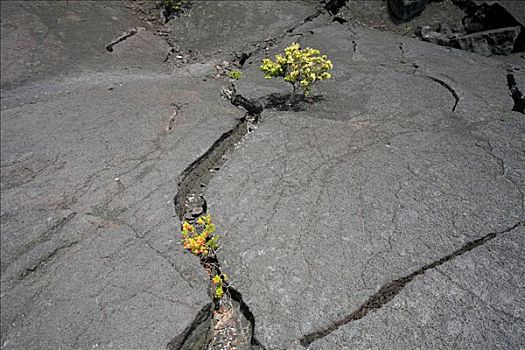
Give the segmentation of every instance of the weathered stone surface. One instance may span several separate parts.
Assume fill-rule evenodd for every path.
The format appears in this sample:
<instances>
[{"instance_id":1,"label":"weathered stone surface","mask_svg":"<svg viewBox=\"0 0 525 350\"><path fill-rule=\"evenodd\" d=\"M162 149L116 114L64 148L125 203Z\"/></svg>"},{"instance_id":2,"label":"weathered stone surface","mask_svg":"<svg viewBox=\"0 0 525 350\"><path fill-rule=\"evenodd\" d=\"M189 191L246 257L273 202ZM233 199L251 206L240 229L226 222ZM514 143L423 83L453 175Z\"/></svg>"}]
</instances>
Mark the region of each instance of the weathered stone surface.
<instances>
[{"instance_id":1,"label":"weathered stone surface","mask_svg":"<svg viewBox=\"0 0 525 350\"><path fill-rule=\"evenodd\" d=\"M440 45L447 46L450 44L450 40L448 36L446 34L439 32L434 31L428 26L423 26L418 28L417 27L416 33L419 37L420 36L423 41L426 41L431 43Z\"/></svg>"},{"instance_id":2,"label":"weathered stone surface","mask_svg":"<svg viewBox=\"0 0 525 350\"><path fill-rule=\"evenodd\" d=\"M401 21L397 20L391 16L388 10L388 3L385 1L373 1L349 0L343 8L338 12L337 17L355 24L381 30L393 31L401 35L412 36L416 28L420 26L429 26L436 29L442 23L448 23L451 27L461 25L461 21L465 14L461 9L454 5L452 0L434 1L427 4L424 11L418 16L408 21Z\"/></svg>"},{"instance_id":3,"label":"weathered stone surface","mask_svg":"<svg viewBox=\"0 0 525 350\"><path fill-rule=\"evenodd\" d=\"M163 72L167 71L161 64L169 47L165 42L146 30L140 30L138 34L115 46L115 50L110 55L106 50L106 45L130 29L143 27L144 23L135 18L123 5L121 1L81 1L66 4L55 1L8 1L1 4L2 15L1 48L2 70L2 89L25 83L62 76L66 74L79 74L101 70L110 69L114 71L139 72L146 68L150 71Z\"/></svg>"},{"instance_id":4,"label":"weathered stone surface","mask_svg":"<svg viewBox=\"0 0 525 350\"><path fill-rule=\"evenodd\" d=\"M232 56L244 61L243 79L235 83L240 102L258 100L267 106L256 129L235 149L224 166L212 168L217 175L205 193L205 201L192 208L212 213L222 240L218 257L255 319L255 335L266 349L300 347L297 340L349 314L382 286L455 251L463 245L524 220L523 189L525 185L524 116L511 110L513 103L505 79L510 68L519 87L525 80L520 64L511 67L488 58L345 24L333 23L330 16L307 17L317 13L313 2L202 2L169 23L171 39L177 37L180 52L126 12L121 3L63 2L44 6L34 3L2 4L1 267L2 349L84 348L161 349L192 322L208 301L206 276L195 258L182 253L176 235L179 223L172 207L180 173L235 127L244 113L219 96L227 81L215 77L215 64L230 68ZM298 112L282 112L275 106L288 84L263 79L258 67L261 57L283 49L293 41L322 50L335 62L334 79L315 88L313 104L303 104ZM170 75L165 49L177 57L189 54L201 64L186 64ZM31 19L66 51L54 57L55 44L31 31ZM132 27L136 32L107 51L106 46ZM419 282L437 272L435 268L406 286L398 300ZM431 344L446 344L441 331L428 334ZM521 265L514 268L498 267L502 274L513 273L521 279ZM38 68L26 75L23 65L15 62L19 57ZM54 21L69 23L64 38ZM473 302L459 305L457 314L467 313ZM490 319L485 312L479 312L475 322ZM505 310L514 310L520 299L513 299ZM502 335L494 329L488 346ZM507 250L524 248L519 240ZM448 264L466 265L459 257ZM28 32L28 40L14 46ZM441 284L437 277L429 285ZM513 282L504 288L513 291Z\"/></svg>"},{"instance_id":5,"label":"weathered stone surface","mask_svg":"<svg viewBox=\"0 0 525 350\"><path fill-rule=\"evenodd\" d=\"M478 32L458 37L451 40L451 44L463 50L473 52L484 56L499 55L507 55L511 53L514 47L514 43L520 32L521 28L519 27L508 27L485 31Z\"/></svg>"},{"instance_id":6,"label":"weathered stone surface","mask_svg":"<svg viewBox=\"0 0 525 350\"><path fill-rule=\"evenodd\" d=\"M485 4L490 5L494 5L499 6L503 8L517 21L522 25L520 26L525 26L525 3L521 1L507 0L492 1L488 1L474 0L473 2L478 6Z\"/></svg>"},{"instance_id":7,"label":"weathered stone surface","mask_svg":"<svg viewBox=\"0 0 525 350\"><path fill-rule=\"evenodd\" d=\"M324 100L299 112L264 111L261 117L264 122L239 147L208 186L206 196L212 215L217 218L223 241L220 257L224 268L234 279L234 285L244 296L256 318L255 333L262 344L268 349L287 348L306 335L334 322L356 309L383 285L442 258L471 241L524 220L523 200L524 140L518 135L525 130L522 114L510 112L512 100L508 94L505 71L499 62L471 54L349 26L334 23L311 28L299 38L291 34L275 51L294 41L326 52L334 63L334 79L317 87L313 93L323 95ZM287 83L263 80L257 69L248 68L237 86L238 92L248 97L260 97L287 89Z\"/></svg>"},{"instance_id":8,"label":"weathered stone surface","mask_svg":"<svg viewBox=\"0 0 525 350\"><path fill-rule=\"evenodd\" d=\"M470 349L488 348L493 349L519 349L525 343L525 296L522 276L525 270L523 258L525 243L525 228L521 226L504 236L499 237L476 249L417 278L402 291L396 298L379 310L356 322L343 326L326 337L313 343L309 348L313 350L362 349L419 349L423 347L430 349L449 349L453 348Z\"/></svg>"},{"instance_id":9,"label":"weathered stone surface","mask_svg":"<svg viewBox=\"0 0 525 350\"><path fill-rule=\"evenodd\" d=\"M184 328L208 299L206 277L196 259L182 253L177 235L178 225L173 205L179 174L223 133L233 126L242 113L219 98L220 85L203 85L189 76L153 76L149 75L113 77L106 75L94 83L91 76L81 80L65 81L64 85L36 86L3 93L2 106L2 329L2 340L6 349L85 348L95 346L125 348L161 348ZM186 103L178 114L170 133L165 130L174 109L173 104ZM34 93L61 89L59 94L47 94L34 101Z\"/></svg>"},{"instance_id":10,"label":"weathered stone surface","mask_svg":"<svg viewBox=\"0 0 525 350\"><path fill-rule=\"evenodd\" d=\"M167 44L160 38L144 30L115 46L113 52L106 51L105 45L126 30L129 24L141 24L118 2L20 2L2 6L1 251L1 349L74 349L101 348L160 349L187 326L202 306L209 302L206 275L195 258L182 253L177 235L179 228L173 205L179 175L185 167L209 148L220 135L234 126L243 113L219 97L221 83L201 81L212 67L193 66L183 73L167 74L162 62Z\"/></svg>"},{"instance_id":11,"label":"weathered stone surface","mask_svg":"<svg viewBox=\"0 0 525 350\"><path fill-rule=\"evenodd\" d=\"M197 59L210 58L244 52L249 52L259 47L271 46L274 39L299 24L307 17L316 12L315 3L303 1L290 2L256 1L245 2L241 1L197 1L192 4L191 12L174 21L170 21L171 35L172 40L183 52L193 54Z\"/></svg>"}]
</instances>

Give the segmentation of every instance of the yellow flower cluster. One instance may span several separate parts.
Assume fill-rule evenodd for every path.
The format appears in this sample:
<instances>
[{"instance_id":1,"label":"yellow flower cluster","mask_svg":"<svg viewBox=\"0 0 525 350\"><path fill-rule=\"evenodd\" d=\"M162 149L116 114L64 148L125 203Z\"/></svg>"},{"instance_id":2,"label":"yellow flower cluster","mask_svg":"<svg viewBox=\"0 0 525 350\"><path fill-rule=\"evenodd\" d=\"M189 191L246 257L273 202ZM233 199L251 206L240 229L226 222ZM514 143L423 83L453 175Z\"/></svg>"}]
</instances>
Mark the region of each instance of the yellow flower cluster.
<instances>
[{"instance_id":1,"label":"yellow flower cluster","mask_svg":"<svg viewBox=\"0 0 525 350\"><path fill-rule=\"evenodd\" d=\"M299 44L295 43L285 49L284 56L280 54L275 56L275 62L267 58L262 61L261 69L265 74L265 78L270 79L274 77L284 77L284 80L292 84L296 89L297 83L303 89L305 96L309 96L311 85L316 81L330 79L331 75L328 71L333 68L332 62L328 60L326 55L321 55L319 50L309 48L301 49Z\"/></svg>"},{"instance_id":2,"label":"yellow flower cluster","mask_svg":"<svg viewBox=\"0 0 525 350\"><path fill-rule=\"evenodd\" d=\"M227 281L227 276L226 274L223 274L219 275L215 275L212 279L212 284L215 288L214 293L215 298L220 299L222 298L224 294L224 290L223 286L225 281Z\"/></svg>"},{"instance_id":3,"label":"yellow flower cluster","mask_svg":"<svg viewBox=\"0 0 525 350\"><path fill-rule=\"evenodd\" d=\"M238 80L242 78L242 72L241 72L237 70L233 70L228 72L228 77L235 80Z\"/></svg>"},{"instance_id":4,"label":"yellow flower cluster","mask_svg":"<svg viewBox=\"0 0 525 350\"><path fill-rule=\"evenodd\" d=\"M193 254L200 257L205 257L218 248L218 242L219 236L214 234L215 230L215 226L211 221L211 215L203 215L197 219L196 225L191 225L188 221L184 221L182 227L182 243L184 248L188 250Z\"/></svg>"}]
</instances>

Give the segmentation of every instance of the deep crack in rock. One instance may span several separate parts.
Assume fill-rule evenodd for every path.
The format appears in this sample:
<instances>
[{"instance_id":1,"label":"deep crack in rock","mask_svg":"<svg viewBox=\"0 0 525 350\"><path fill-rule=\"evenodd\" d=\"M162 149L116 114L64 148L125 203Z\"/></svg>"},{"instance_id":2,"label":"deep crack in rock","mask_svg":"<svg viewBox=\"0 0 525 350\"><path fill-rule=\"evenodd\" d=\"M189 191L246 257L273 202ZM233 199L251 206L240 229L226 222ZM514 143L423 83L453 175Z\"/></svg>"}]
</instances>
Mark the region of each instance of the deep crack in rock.
<instances>
[{"instance_id":1,"label":"deep crack in rock","mask_svg":"<svg viewBox=\"0 0 525 350\"><path fill-rule=\"evenodd\" d=\"M202 190L213 176L213 171L217 170L225 161L224 157L249 131L249 123L257 123L259 115L263 110L262 104L258 101L252 100L236 93L235 86L231 83L230 90L226 89L224 91L232 104L246 110L247 114L237 122L235 126L218 138L205 153L193 162L182 172L178 186L178 191L174 198L175 210L181 221L186 220L191 222L207 212L207 204ZM193 322L181 333L170 341L167 346L167 350L179 350L194 349L211 350L215 349L213 341L218 336L214 326L214 316L221 306L227 303L230 311L234 313L239 312L237 316L240 320L234 319L234 327L242 328L243 323L248 324L249 332L245 336L242 330L238 330L240 345L249 346L253 349L264 349L254 334L255 326L255 318L249 307L244 301L241 293L224 281L225 298L218 300L212 297L212 302L203 307L197 314ZM216 255L201 258L201 264L206 269L212 270L212 275L223 275L220 262ZM245 340L249 340L249 344L242 343Z\"/></svg>"},{"instance_id":2,"label":"deep crack in rock","mask_svg":"<svg viewBox=\"0 0 525 350\"><path fill-rule=\"evenodd\" d=\"M296 30L305 24L312 21L324 13L323 9L318 9L316 12L308 16L302 21L289 28L279 35L262 41L263 45L259 43L254 43L255 48L247 52L235 53L232 62L236 63L241 69L248 59L252 57L253 55L258 53L267 49L267 46L272 46L278 43L282 40L288 35ZM302 35L300 32L294 35Z\"/></svg>"},{"instance_id":3,"label":"deep crack in rock","mask_svg":"<svg viewBox=\"0 0 525 350\"><path fill-rule=\"evenodd\" d=\"M332 20L332 22L336 22L342 24L346 23L349 21L341 17L335 16L334 16Z\"/></svg>"},{"instance_id":4,"label":"deep crack in rock","mask_svg":"<svg viewBox=\"0 0 525 350\"><path fill-rule=\"evenodd\" d=\"M513 98L514 104L512 110L512 111L516 111L525 114L525 97L518 88L515 79L514 75L512 73L508 73L507 76L507 85L511 94L512 100Z\"/></svg>"},{"instance_id":5,"label":"deep crack in rock","mask_svg":"<svg viewBox=\"0 0 525 350\"><path fill-rule=\"evenodd\" d=\"M328 1L324 1L324 9L328 11L331 15L337 15L337 14L340 10L340 9L346 5L347 0L326 0Z\"/></svg>"},{"instance_id":6,"label":"deep crack in rock","mask_svg":"<svg viewBox=\"0 0 525 350\"><path fill-rule=\"evenodd\" d=\"M202 195L202 190L213 176L213 172L223 164L225 160L223 157L227 152L233 148L235 144L241 140L248 132L246 117L242 117L233 128L221 135L206 152L189 165L182 173L178 185L178 191L174 198L175 209L178 216L182 221L185 212L184 207L184 202L191 194L198 195Z\"/></svg>"},{"instance_id":7,"label":"deep crack in rock","mask_svg":"<svg viewBox=\"0 0 525 350\"><path fill-rule=\"evenodd\" d=\"M124 41L129 38L137 34L140 29L134 28L131 29L124 33L116 39L112 41L107 45L106 46L106 50L110 52L113 52L113 47L117 44Z\"/></svg>"},{"instance_id":8,"label":"deep crack in rock","mask_svg":"<svg viewBox=\"0 0 525 350\"><path fill-rule=\"evenodd\" d=\"M211 329L212 315L213 308L212 303L208 303L197 314L191 324L187 327L178 335L167 344L167 350L201 349L206 347L208 342L207 336Z\"/></svg>"},{"instance_id":9,"label":"deep crack in rock","mask_svg":"<svg viewBox=\"0 0 525 350\"><path fill-rule=\"evenodd\" d=\"M459 96L455 90L449 84L438 78L431 76L424 76L438 83L442 86L444 87L451 93L455 100L455 102L452 108L452 112L454 112L455 111L459 101Z\"/></svg>"},{"instance_id":10,"label":"deep crack in rock","mask_svg":"<svg viewBox=\"0 0 525 350\"><path fill-rule=\"evenodd\" d=\"M521 221L501 231L492 232L480 238L467 243L457 250L439 259L434 261L407 275L383 285L378 291L369 297L367 301L358 308L349 314L327 326L317 331L304 335L299 341L302 346L307 347L317 340L322 339L342 326L365 317L370 312L381 308L389 302L403 290L405 286L411 282L418 276L422 275L428 270L434 269L449 261L450 261L484 244L500 235L511 232L520 226L525 226L525 221Z\"/></svg>"}]
</instances>

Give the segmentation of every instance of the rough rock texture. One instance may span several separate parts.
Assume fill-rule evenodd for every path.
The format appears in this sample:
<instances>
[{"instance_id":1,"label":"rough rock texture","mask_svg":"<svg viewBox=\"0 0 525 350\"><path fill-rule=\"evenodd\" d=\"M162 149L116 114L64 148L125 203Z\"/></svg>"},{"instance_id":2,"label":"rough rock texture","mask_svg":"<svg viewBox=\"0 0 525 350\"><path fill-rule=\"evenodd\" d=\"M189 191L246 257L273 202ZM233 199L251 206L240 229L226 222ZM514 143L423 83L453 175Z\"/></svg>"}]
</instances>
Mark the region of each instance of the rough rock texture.
<instances>
[{"instance_id":1,"label":"rough rock texture","mask_svg":"<svg viewBox=\"0 0 525 350\"><path fill-rule=\"evenodd\" d=\"M521 33L516 33L511 41L513 46L513 52L523 52L525 49L525 32L523 32L525 21L525 3L518 1L470 1L460 2L457 4L462 7L467 14L462 20L462 22L467 33L474 33L510 27L521 27Z\"/></svg>"},{"instance_id":2,"label":"rough rock texture","mask_svg":"<svg viewBox=\"0 0 525 350\"><path fill-rule=\"evenodd\" d=\"M480 6L484 4L501 6L503 8L517 21L523 26L525 26L525 3L521 1L510 0L490 1L485 1L476 0L472 1L477 5Z\"/></svg>"},{"instance_id":3,"label":"rough rock texture","mask_svg":"<svg viewBox=\"0 0 525 350\"><path fill-rule=\"evenodd\" d=\"M523 62L508 64L483 57L345 23L335 23L312 2L199 2L182 17L170 20L168 41L145 22L138 22L120 2L2 2L1 255L1 349L71 348L162 349L184 330L208 303L206 275L194 257L183 254L176 235L179 224L173 205L180 174L234 129L245 113L219 95L228 81L216 76L216 66L235 63L243 67L243 79L235 83L239 101L259 99L265 106L258 126L227 157L205 191L205 199L221 236L220 263L255 318L255 335L265 349L300 348L300 340L342 320L387 284L428 266L427 270L409 280L392 300L359 320L313 340L312 347L337 348L353 341L365 348L389 348L392 334L410 334L410 320L423 319L436 310L455 317L453 326L438 318L418 334L430 344L446 346L456 340L443 338L456 328L473 335L480 346L514 348L524 343L523 334L508 327L521 327L523 229L508 230L525 220L524 200L525 176L524 115L514 111L506 76L511 73L517 87L525 86ZM334 79L315 87L312 103L303 102L296 111L278 111L287 83L264 80L258 68L261 57L278 52L294 41L325 51L334 62ZM400 317L389 310L405 300L408 305L428 305L428 311ZM166 53L182 53L198 63L184 64L173 72ZM451 294L430 288L455 289L455 282L470 292L460 304ZM501 291L483 295L477 285L487 285L490 293L497 276L506 276ZM407 348L424 348L421 338L405 336L397 341ZM362 324L366 332L351 339L355 324ZM482 263L484 273L474 274L471 260ZM474 241L478 246L469 252L453 254ZM394 333L380 324L396 318ZM479 338L474 328L483 329L490 339ZM476 296L488 303L478 312ZM501 306L502 314L490 313ZM114 41L111 53L105 48Z\"/></svg>"},{"instance_id":4,"label":"rough rock texture","mask_svg":"<svg viewBox=\"0 0 525 350\"><path fill-rule=\"evenodd\" d=\"M409 21L404 22L396 19L389 14L387 1L364 0L349 0L343 8L338 12L337 17L355 24L382 30L392 31L402 35L413 35L415 29L419 26L427 26L436 27L442 23L447 23L450 27L461 26L461 20L466 14L450 0L445 0L437 2L431 2L427 4L425 10L419 15Z\"/></svg>"},{"instance_id":5,"label":"rough rock texture","mask_svg":"<svg viewBox=\"0 0 525 350\"><path fill-rule=\"evenodd\" d=\"M520 33L521 28L519 27L510 27L478 32L458 37L451 40L451 44L463 50L473 52L484 56L499 55L509 55L513 50L516 39Z\"/></svg>"},{"instance_id":6,"label":"rough rock texture","mask_svg":"<svg viewBox=\"0 0 525 350\"><path fill-rule=\"evenodd\" d=\"M520 348L525 338L525 297L523 280L520 276L525 269L523 258L525 239L525 226L520 226L504 237L499 237L483 246L437 268L416 279L385 307L363 319L342 327L328 336L313 343L309 348L313 350L360 349L382 349L386 344L393 349L413 349L417 348L446 349L456 348L467 349L478 349L482 348L499 349Z\"/></svg>"},{"instance_id":7,"label":"rough rock texture","mask_svg":"<svg viewBox=\"0 0 525 350\"><path fill-rule=\"evenodd\" d=\"M275 51L297 40L303 45L317 48L329 54L334 64L334 80L319 85L314 94L323 95L322 101L296 112L264 111L260 126L236 151L209 185L206 195L212 211L223 234L222 263L256 316L256 336L267 349L289 348L305 336L340 320L357 308L384 285L443 258L468 243L491 233L503 231L524 220L523 200L525 164L523 155L525 123L521 114L510 111L513 102L507 91L505 67L496 61L463 52L337 23L325 25L319 20L302 29L299 39L291 33ZM256 68L248 68L236 89L248 97L260 97L289 88L284 82L262 80ZM506 340L505 346L512 348L525 341L520 335ZM440 342L443 333L438 329L428 333L429 341ZM415 337L409 345L414 349L423 346ZM515 274L524 274L522 266L516 266ZM389 348L389 343L383 343L377 348ZM373 342L362 347L373 347Z\"/></svg>"},{"instance_id":8,"label":"rough rock texture","mask_svg":"<svg viewBox=\"0 0 525 350\"><path fill-rule=\"evenodd\" d=\"M298 1L292 2L258 1L197 1L193 3L191 11L174 21L170 22L171 32L170 36L176 46L186 53L190 53L200 59L226 55L238 54L271 45L275 38L284 34L288 30L299 24L307 17L317 12L315 2Z\"/></svg>"},{"instance_id":9,"label":"rough rock texture","mask_svg":"<svg viewBox=\"0 0 525 350\"><path fill-rule=\"evenodd\" d=\"M450 40L451 35L448 35L439 31L434 31L428 26L423 26L416 29L416 34L424 41L436 44L445 46L449 46L451 39Z\"/></svg>"},{"instance_id":10,"label":"rough rock texture","mask_svg":"<svg viewBox=\"0 0 525 350\"><path fill-rule=\"evenodd\" d=\"M143 24L124 8L122 3L117 1L84 1L63 3L55 1L8 1L1 4L2 16L1 49L2 71L2 88L8 88L24 82L28 83L48 78L54 78L68 74L80 74L104 69L110 69L128 72L139 72L147 66L149 71L161 72L166 70L160 65L169 46L163 40L159 40L150 32L142 29L131 41L123 42L115 47L115 51L109 56L105 48L108 43L132 28L140 28ZM131 48L142 48L136 51Z\"/></svg>"},{"instance_id":11,"label":"rough rock texture","mask_svg":"<svg viewBox=\"0 0 525 350\"><path fill-rule=\"evenodd\" d=\"M36 85L2 93L2 233L1 237L2 295L2 341L6 349L83 348L94 346L137 348L160 348L189 323L196 312L207 301L205 276L200 267L191 257L182 254L176 234L178 230L173 204L179 174L243 114L221 101L217 92L220 86L204 85L189 76L168 76L138 75L112 76L107 73L101 77L83 76L55 85ZM171 122L175 107L171 104L184 104ZM41 95L45 90L58 92Z\"/></svg>"},{"instance_id":12,"label":"rough rock texture","mask_svg":"<svg viewBox=\"0 0 525 350\"><path fill-rule=\"evenodd\" d=\"M1 349L60 349L99 348L160 349L187 326L201 307L208 302L206 276L195 259L182 253L177 237L178 221L174 214L173 199L181 171L209 148L218 137L235 125L243 113L219 97L221 83L201 81L212 67L195 66L185 72L169 75L161 64L168 46L163 40L144 30L116 45L110 54L104 47L124 32L130 24L141 25L119 2L9 2L2 4L1 253Z\"/></svg>"}]
</instances>

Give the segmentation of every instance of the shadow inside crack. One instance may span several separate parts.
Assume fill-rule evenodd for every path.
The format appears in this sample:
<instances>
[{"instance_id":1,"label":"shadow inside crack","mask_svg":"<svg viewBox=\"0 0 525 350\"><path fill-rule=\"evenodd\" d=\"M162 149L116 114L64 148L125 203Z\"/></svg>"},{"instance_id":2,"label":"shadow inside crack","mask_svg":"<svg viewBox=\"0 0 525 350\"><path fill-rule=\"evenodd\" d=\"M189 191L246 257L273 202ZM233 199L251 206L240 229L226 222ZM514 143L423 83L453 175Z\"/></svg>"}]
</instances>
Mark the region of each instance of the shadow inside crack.
<instances>
[{"instance_id":1,"label":"shadow inside crack","mask_svg":"<svg viewBox=\"0 0 525 350\"><path fill-rule=\"evenodd\" d=\"M510 74L507 74L507 85L514 103L512 110L512 111L516 111L525 114L525 97L518 88L514 75L512 73L508 73Z\"/></svg>"},{"instance_id":2,"label":"shadow inside crack","mask_svg":"<svg viewBox=\"0 0 525 350\"><path fill-rule=\"evenodd\" d=\"M257 339L254 334L255 326L255 318L249 307L244 301L240 292L229 286L226 291L231 298L228 302L232 310L235 310L233 320L237 325L233 327L219 323L215 317L218 305L212 302L205 305L197 314L191 324L187 327L167 344L167 350L209 350L230 349L257 350L264 350L264 348ZM246 332L241 336L235 333L237 331ZM234 333L230 333L224 332L227 328Z\"/></svg>"},{"instance_id":3,"label":"shadow inside crack","mask_svg":"<svg viewBox=\"0 0 525 350\"><path fill-rule=\"evenodd\" d=\"M432 270L490 241L499 236L510 232L521 226L525 226L525 221L521 221L503 230L491 232L480 238L468 242L458 249L443 257L427 264L407 275L392 281L382 286L377 292L372 295L362 304L357 309L327 326L316 331L304 335L299 341L302 346L308 348L313 342L323 338L330 334L342 326L361 319L366 316L372 311L378 310L388 303L402 291L406 285L410 283L417 277L425 274L427 270Z\"/></svg>"},{"instance_id":4,"label":"shadow inside crack","mask_svg":"<svg viewBox=\"0 0 525 350\"><path fill-rule=\"evenodd\" d=\"M199 311L191 324L183 330L184 331L170 341L167 345L167 350L173 350L206 349L209 342L209 334L211 333L213 304L212 303L208 303Z\"/></svg>"},{"instance_id":5,"label":"shadow inside crack","mask_svg":"<svg viewBox=\"0 0 525 350\"><path fill-rule=\"evenodd\" d=\"M303 111L307 110L309 105L313 105L320 102L325 101L325 99L322 95L308 96L308 97L301 94L297 94L292 98L292 93L273 93L263 98L264 100L263 102L264 108L274 109L280 111Z\"/></svg>"}]
</instances>

